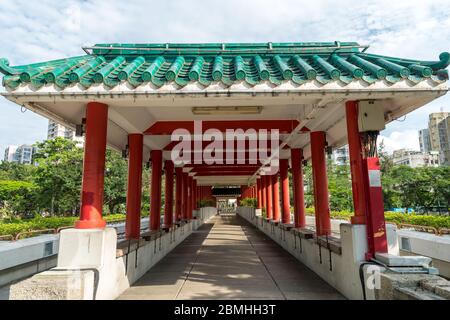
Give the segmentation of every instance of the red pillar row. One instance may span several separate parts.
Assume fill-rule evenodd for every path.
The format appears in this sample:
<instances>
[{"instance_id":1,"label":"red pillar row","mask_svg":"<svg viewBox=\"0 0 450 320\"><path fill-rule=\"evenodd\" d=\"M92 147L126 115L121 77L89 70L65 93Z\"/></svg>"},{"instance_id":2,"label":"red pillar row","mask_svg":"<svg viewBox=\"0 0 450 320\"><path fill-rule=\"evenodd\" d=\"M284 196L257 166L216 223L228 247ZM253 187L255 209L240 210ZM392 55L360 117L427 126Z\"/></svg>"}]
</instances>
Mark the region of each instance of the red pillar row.
<instances>
[{"instance_id":1,"label":"red pillar row","mask_svg":"<svg viewBox=\"0 0 450 320\"><path fill-rule=\"evenodd\" d=\"M151 150L151 159L152 167L151 178L151 182L150 215L150 230L159 230L160 226L160 220L161 198L161 187L162 165L162 150Z\"/></svg>"},{"instance_id":2,"label":"red pillar row","mask_svg":"<svg viewBox=\"0 0 450 320\"><path fill-rule=\"evenodd\" d=\"M290 204L289 189L289 185L288 170L289 164L287 159L281 159L280 162L280 178L282 198L282 223L285 224L290 224Z\"/></svg>"},{"instance_id":3,"label":"red pillar row","mask_svg":"<svg viewBox=\"0 0 450 320\"><path fill-rule=\"evenodd\" d=\"M347 101L346 106L347 132L349 147L350 161L352 180L352 189L355 215L351 218L352 224L366 224L368 247L368 251L366 254L366 260L372 258L376 252L388 252L384 212L383 199L381 181L381 173L379 159L376 157L370 157L362 153L361 135L365 133L359 133L358 120L358 101Z\"/></svg>"},{"instance_id":4,"label":"red pillar row","mask_svg":"<svg viewBox=\"0 0 450 320\"><path fill-rule=\"evenodd\" d=\"M186 190L187 194L186 203L186 217L189 221L190 217L190 213L192 208L192 196L191 191L192 183L191 178L188 173L187 176L187 183Z\"/></svg>"},{"instance_id":5,"label":"red pillar row","mask_svg":"<svg viewBox=\"0 0 450 320\"><path fill-rule=\"evenodd\" d=\"M267 218L271 220L273 219L273 189L271 176L265 176L266 180L267 198L267 205L266 210L267 214Z\"/></svg>"},{"instance_id":6,"label":"red pillar row","mask_svg":"<svg viewBox=\"0 0 450 320\"><path fill-rule=\"evenodd\" d=\"M174 173L174 165L172 161L166 159L165 164L165 199L164 222L164 226L169 229L173 224L173 195Z\"/></svg>"},{"instance_id":7,"label":"red pillar row","mask_svg":"<svg viewBox=\"0 0 450 320\"><path fill-rule=\"evenodd\" d=\"M355 215L351 219L352 224L365 224L366 220L367 202L364 184L364 173L362 151L360 136L358 125L358 103L355 101L347 101L346 106L347 134L348 138L349 150L350 166L352 181L352 190L354 209Z\"/></svg>"},{"instance_id":8,"label":"red pillar row","mask_svg":"<svg viewBox=\"0 0 450 320\"><path fill-rule=\"evenodd\" d=\"M126 217L126 239L140 239L140 226L141 204L142 180L142 170L143 148L143 134L129 134L128 137L129 157L128 164L128 181L126 205L127 210Z\"/></svg>"},{"instance_id":9,"label":"red pillar row","mask_svg":"<svg viewBox=\"0 0 450 320\"><path fill-rule=\"evenodd\" d=\"M178 221L182 220L182 215L183 217L182 210L182 192L183 188L182 184L183 182L183 178L182 167L176 167L175 169L176 181L175 208L176 221Z\"/></svg>"},{"instance_id":10,"label":"red pillar row","mask_svg":"<svg viewBox=\"0 0 450 320\"><path fill-rule=\"evenodd\" d=\"M188 207L187 209L188 203L188 177L187 173L183 172L182 177L183 177L182 188L183 188L182 193L182 218L183 220L187 220L188 218L187 211L188 213Z\"/></svg>"},{"instance_id":11,"label":"red pillar row","mask_svg":"<svg viewBox=\"0 0 450 320\"><path fill-rule=\"evenodd\" d=\"M86 108L86 128L82 186L80 219L75 223L75 227L80 229L99 228L104 228L107 223L102 217L104 181L105 160L106 152L106 140L108 116L108 105L95 102L89 102Z\"/></svg>"},{"instance_id":12,"label":"red pillar row","mask_svg":"<svg viewBox=\"0 0 450 320\"><path fill-rule=\"evenodd\" d=\"M198 198L197 200L198 194L197 180L193 179L193 210L197 210L198 208L197 204Z\"/></svg>"},{"instance_id":13,"label":"red pillar row","mask_svg":"<svg viewBox=\"0 0 450 320\"><path fill-rule=\"evenodd\" d=\"M193 217L193 211L195 206L194 195L194 179L191 175L190 178L190 212L189 210L190 219L194 218Z\"/></svg>"},{"instance_id":14,"label":"red pillar row","mask_svg":"<svg viewBox=\"0 0 450 320\"><path fill-rule=\"evenodd\" d=\"M303 180L302 159L303 155L302 149L291 149L291 165L293 181L294 203L294 224L296 228L304 228L306 224L305 212L304 199L304 185Z\"/></svg>"},{"instance_id":15,"label":"red pillar row","mask_svg":"<svg viewBox=\"0 0 450 320\"><path fill-rule=\"evenodd\" d=\"M327 235L331 234L331 227L329 207L328 184L326 163L325 154L325 148L326 136L325 132L320 131L310 132L311 142L311 151L312 165L314 189L314 200L316 224L316 232L318 236Z\"/></svg>"},{"instance_id":16,"label":"red pillar row","mask_svg":"<svg viewBox=\"0 0 450 320\"><path fill-rule=\"evenodd\" d=\"M262 191L261 182L261 178L258 178L257 181L256 185L257 201L257 208L260 209L262 208Z\"/></svg>"},{"instance_id":17,"label":"red pillar row","mask_svg":"<svg viewBox=\"0 0 450 320\"><path fill-rule=\"evenodd\" d=\"M276 174L269 176L271 180L272 192L273 200L272 198L273 216L273 220L279 222L281 217L280 216L280 208L279 187L278 176L279 175Z\"/></svg>"},{"instance_id":18,"label":"red pillar row","mask_svg":"<svg viewBox=\"0 0 450 320\"><path fill-rule=\"evenodd\" d=\"M266 212L266 216L267 214L267 189L266 176L261 176L261 180L262 196L262 207L265 208Z\"/></svg>"}]
</instances>

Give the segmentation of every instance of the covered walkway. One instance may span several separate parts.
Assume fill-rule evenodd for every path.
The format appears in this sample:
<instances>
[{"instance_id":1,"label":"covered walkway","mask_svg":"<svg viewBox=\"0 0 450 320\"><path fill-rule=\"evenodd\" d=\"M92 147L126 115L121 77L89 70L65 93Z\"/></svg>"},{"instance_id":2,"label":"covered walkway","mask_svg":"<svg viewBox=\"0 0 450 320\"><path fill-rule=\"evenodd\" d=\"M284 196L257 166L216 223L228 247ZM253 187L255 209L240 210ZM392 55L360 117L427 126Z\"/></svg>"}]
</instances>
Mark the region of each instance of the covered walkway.
<instances>
[{"instance_id":1,"label":"covered walkway","mask_svg":"<svg viewBox=\"0 0 450 320\"><path fill-rule=\"evenodd\" d=\"M337 291L275 243L238 216L233 214L216 216L196 231L148 272L130 288L121 295L118 299L284 299L344 299Z\"/></svg>"},{"instance_id":2,"label":"covered walkway","mask_svg":"<svg viewBox=\"0 0 450 320\"><path fill-rule=\"evenodd\" d=\"M387 124L447 93L449 53L441 53L436 61L411 60L368 53L367 48L356 42L307 43L101 44L84 48L86 55L13 67L7 59L0 59L0 72L4 74L5 97L15 103L73 129L85 139L80 216L74 228L61 231L57 268L51 274L69 278L80 275L78 271L86 266L99 271L98 282L86 271L84 275L91 291L63 287L66 292L74 292L87 299L144 298L277 298L281 299L310 298L334 298L340 296L314 274L295 260L294 256L349 299L363 299L359 270L361 262L373 262L377 254L390 259L384 212L380 162L378 158L377 137ZM103 211L104 204L105 156L107 146L121 152L128 160L125 237L129 242L128 253L118 257L116 231L106 227ZM341 241L332 240L327 155L346 144L348 148L354 213L349 224L341 224ZM199 209L217 209L218 200L228 199L230 195L214 193L215 188L237 188L236 203L242 218L262 222L264 236L236 216L216 217L210 225L197 229L206 219L198 219ZM305 231L306 214L305 187L313 195L315 231ZM150 203L148 233L143 239L141 231L142 199ZM279 247L266 237L289 229L287 239ZM149 194L143 197L143 163L150 169ZM193 231L194 235L176 248L171 231L182 241ZM310 166L313 179L303 180L305 166ZM294 250L297 238L305 239L300 250ZM57 273L63 269L77 270L67 274ZM135 257L141 264L129 262Z\"/></svg>"}]
</instances>

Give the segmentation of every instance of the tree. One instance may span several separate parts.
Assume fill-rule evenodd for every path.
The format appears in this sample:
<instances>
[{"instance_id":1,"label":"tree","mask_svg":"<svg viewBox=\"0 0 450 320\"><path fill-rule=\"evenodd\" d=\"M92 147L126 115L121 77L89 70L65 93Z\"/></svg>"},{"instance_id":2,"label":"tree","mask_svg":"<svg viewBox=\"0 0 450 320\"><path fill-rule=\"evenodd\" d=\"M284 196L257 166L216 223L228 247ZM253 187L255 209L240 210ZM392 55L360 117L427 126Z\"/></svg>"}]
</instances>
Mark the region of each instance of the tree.
<instances>
[{"instance_id":1,"label":"tree","mask_svg":"<svg viewBox=\"0 0 450 320\"><path fill-rule=\"evenodd\" d=\"M427 211L432 207L445 206L449 206L450 188L450 167L423 167L413 168L401 165L402 166L393 166L392 169L383 175L383 187L385 208L389 210L395 207L421 209Z\"/></svg>"},{"instance_id":2,"label":"tree","mask_svg":"<svg viewBox=\"0 0 450 320\"><path fill-rule=\"evenodd\" d=\"M16 216L31 213L36 209L35 206L36 186L31 182L8 180L0 180L0 205L1 211L0 217L1 219L10 218L14 215Z\"/></svg>"},{"instance_id":3,"label":"tree","mask_svg":"<svg viewBox=\"0 0 450 320\"><path fill-rule=\"evenodd\" d=\"M310 207L314 206L314 190L313 186L312 169L311 160L310 162L309 160L307 165L303 167L304 175L304 182L305 190L304 194L305 204L306 207Z\"/></svg>"},{"instance_id":4,"label":"tree","mask_svg":"<svg viewBox=\"0 0 450 320\"><path fill-rule=\"evenodd\" d=\"M350 169L348 165L332 165L328 173L328 186L330 198L330 209L335 211L348 210L352 210L353 208Z\"/></svg>"},{"instance_id":5,"label":"tree","mask_svg":"<svg viewBox=\"0 0 450 320\"><path fill-rule=\"evenodd\" d=\"M106 153L105 181L104 188L104 203L108 208L109 213L121 213L125 212L127 181L127 161L121 157L118 153L108 149ZM119 207L121 207L119 211L117 211Z\"/></svg>"},{"instance_id":6,"label":"tree","mask_svg":"<svg viewBox=\"0 0 450 320\"><path fill-rule=\"evenodd\" d=\"M61 138L55 138L37 144L37 151L33 159L37 164L34 181L39 189L37 200L41 210L49 211L51 215L57 215L68 214L75 215L79 207L79 202L81 191L82 165L83 159L83 150L77 147L75 142Z\"/></svg>"},{"instance_id":7,"label":"tree","mask_svg":"<svg viewBox=\"0 0 450 320\"><path fill-rule=\"evenodd\" d=\"M450 207L450 166L439 166L441 167L434 168L432 173L430 174L434 180L434 184L437 195L435 205L439 206L443 206Z\"/></svg>"},{"instance_id":8,"label":"tree","mask_svg":"<svg viewBox=\"0 0 450 320\"><path fill-rule=\"evenodd\" d=\"M11 162L4 161L0 163L0 180L26 181L29 182L33 181L33 175L35 171L36 167L34 165L22 164Z\"/></svg>"},{"instance_id":9,"label":"tree","mask_svg":"<svg viewBox=\"0 0 450 320\"><path fill-rule=\"evenodd\" d=\"M381 172L382 174L386 174L390 172L394 166L394 164L391 156L386 152L385 147L384 140L381 140L377 151L380 162L381 168Z\"/></svg>"}]
</instances>

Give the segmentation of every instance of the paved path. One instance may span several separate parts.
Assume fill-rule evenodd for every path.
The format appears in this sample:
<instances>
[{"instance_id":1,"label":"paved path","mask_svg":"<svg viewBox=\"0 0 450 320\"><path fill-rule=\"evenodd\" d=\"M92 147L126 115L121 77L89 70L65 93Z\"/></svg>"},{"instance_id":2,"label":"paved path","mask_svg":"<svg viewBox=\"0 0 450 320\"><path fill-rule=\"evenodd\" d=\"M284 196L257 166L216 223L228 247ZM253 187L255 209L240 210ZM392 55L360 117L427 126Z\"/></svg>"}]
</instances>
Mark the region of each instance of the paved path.
<instances>
[{"instance_id":1,"label":"paved path","mask_svg":"<svg viewBox=\"0 0 450 320\"><path fill-rule=\"evenodd\" d=\"M150 270L137 282L122 294L118 299L303 299L343 299L342 295L322 280L314 273L285 251L274 242L237 215L225 215L214 217L190 236Z\"/></svg>"}]
</instances>

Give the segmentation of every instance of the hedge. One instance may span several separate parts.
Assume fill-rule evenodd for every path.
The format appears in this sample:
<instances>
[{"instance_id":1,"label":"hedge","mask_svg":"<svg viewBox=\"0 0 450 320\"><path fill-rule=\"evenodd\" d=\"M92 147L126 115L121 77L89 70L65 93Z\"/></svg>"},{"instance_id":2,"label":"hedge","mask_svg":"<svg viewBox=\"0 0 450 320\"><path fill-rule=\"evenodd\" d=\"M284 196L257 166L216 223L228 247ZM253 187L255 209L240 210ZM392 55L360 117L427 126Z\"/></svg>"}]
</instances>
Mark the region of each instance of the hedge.
<instances>
[{"instance_id":1,"label":"hedge","mask_svg":"<svg viewBox=\"0 0 450 320\"><path fill-rule=\"evenodd\" d=\"M11 235L15 236L19 233L24 232L37 230L52 229L56 229L62 227L68 226L72 226L79 217L37 217L30 220L23 221L19 220L16 220L12 222L0 222L0 235ZM113 222L119 220L125 219L125 214L112 214L104 216L104 218L107 222Z\"/></svg>"},{"instance_id":2,"label":"hedge","mask_svg":"<svg viewBox=\"0 0 450 320\"><path fill-rule=\"evenodd\" d=\"M385 212L385 218L386 222L409 224L413 225L433 227L438 229L441 228L450 228L450 216L422 215L414 214L410 214L400 213L388 211L389 212ZM334 219L350 220L350 218L354 215L353 212L347 211L331 211L330 216ZM314 208L306 208L306 215L314 215Z\"/></svg>"},{"instance_id":3,"label":"hedge","mask_svg":"<svg viewBox=\"0 0 450 320\"><path fill-rule=\"evenodd\" d=\"M72 226L79 217L49 217L45 218L37 217L33 219L24 221L18 220L10 222L0 222L0 235L12 235L14 236L21 232L48 229L54 229L67 226ZM387 222L397 223L401 223L439 228L450 228L450 216L419 215L415 214L408 214L392 212L385 212L385 218ZM331 218L336 219L349 220L353 216L353 212L347 211L332 211L330 214ZM125 214L112 214L104 216L104 219L109 222L125 219ZM314 215L314 208L306 208L306 215Z\"/></svg>"}]
</instances>

